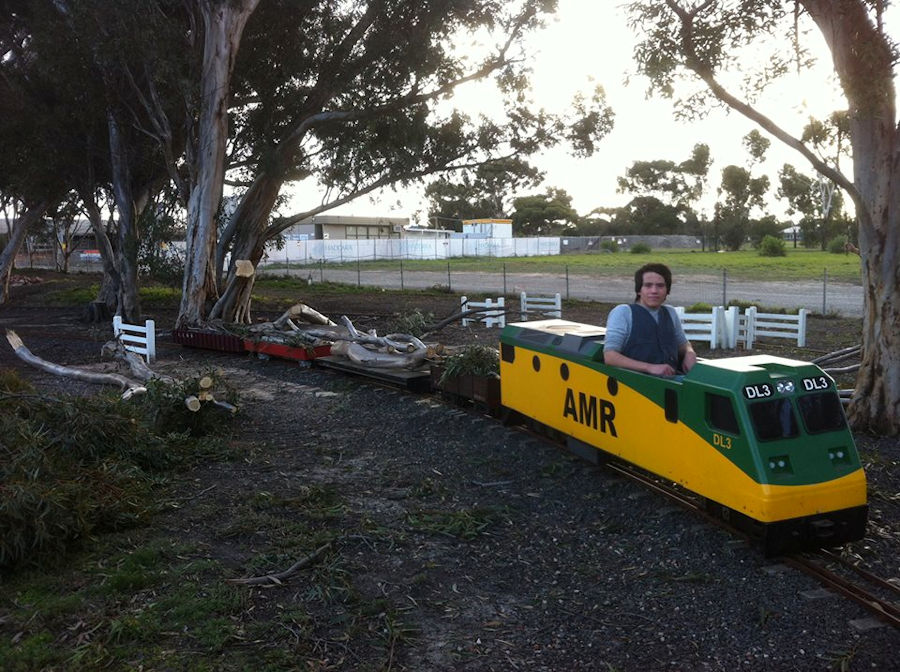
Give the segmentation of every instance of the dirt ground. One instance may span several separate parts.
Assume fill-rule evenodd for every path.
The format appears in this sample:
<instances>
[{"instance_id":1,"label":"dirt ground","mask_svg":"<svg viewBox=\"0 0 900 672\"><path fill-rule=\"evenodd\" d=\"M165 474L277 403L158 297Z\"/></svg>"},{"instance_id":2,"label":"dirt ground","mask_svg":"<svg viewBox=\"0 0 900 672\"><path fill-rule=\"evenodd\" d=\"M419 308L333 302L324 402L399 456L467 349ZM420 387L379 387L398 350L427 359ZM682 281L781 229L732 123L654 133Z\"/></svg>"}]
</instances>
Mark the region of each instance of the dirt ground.
<instances>
[{"instance_id":1,"label":"dirt ground","mask_svg":"<svg viewBox=\"0 0 900 672\"><path fill-rule=\"evenodd\" d=\"M414 394L325 369L278 360L184 348L169 340L172 311L148 308L160 332L158 369L175 375L216 368L242 393L233 443L241 458L212 464L179 475L162 496L164 507L149 528L120 541L123 547L164 539L193 561L208 562L205 579L215 586L228 579L280 572L330 542L319 561L278 583L237 588L241 600L222 623L229 634L218 647L200 648L190 631L167 631L139 657L116 661L112 669L426 670L754 670L895 669L900 633L888 628L860 629L850 624L866 617L858 607L837 598L816 601L802 596L818 587L813 581L763 558L758 552L612 473L587 465L524 432L430 394ZM40 290L29 285L0 310L0 326L14 329L37 356L59 363L102 369L98 348L111 336L107 326L82 323L80 309L41 306ZM884 576L900 576L900 447L897 440L861 436L856 438L868 470L873 521L868 538L844 550ZM298 299L335 318L346 313L358 328L386 333L397 317L416 309L440 319L457 309L458 298L450 295L347 294L321 293L312 288ZM766 352L808 358L858 342L858 324L816 318L810 324L809 349L767 343ZM0 348L0 369L13 368L40 387L88 394L89 385L69 383L26 366L5 346ZM498 331L452 325L431 337L444 344L496 343ZM564 307L565 319L602 324L609 306L574 302ZM138 614L161 596L137 590L121 610ZM109 614L78 614L86 631L96 622L98 634ZM12 635L0 609L0 637ZM265 306L260 317L277 315L276 306Z\"/></svg>"}]
</instances>

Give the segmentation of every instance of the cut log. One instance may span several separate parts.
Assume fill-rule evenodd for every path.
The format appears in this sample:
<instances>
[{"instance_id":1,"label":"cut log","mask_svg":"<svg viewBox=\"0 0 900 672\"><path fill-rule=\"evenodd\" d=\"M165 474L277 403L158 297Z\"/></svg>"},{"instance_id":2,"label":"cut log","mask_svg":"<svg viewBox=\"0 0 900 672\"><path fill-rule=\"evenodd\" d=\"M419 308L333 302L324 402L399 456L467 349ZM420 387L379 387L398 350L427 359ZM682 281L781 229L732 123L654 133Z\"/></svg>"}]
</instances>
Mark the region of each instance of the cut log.
<instances>
[{"instance_id":1,"label":"cut log","mask_svg":"<svg viewBox=\"0 0 900 672\"><path fill-rule=\"evenodd\" d=\"M240 259L235 261L235 276L245 278L252 277L255 273L254 267L251 261Z\"/></svg>"}]
</instances>

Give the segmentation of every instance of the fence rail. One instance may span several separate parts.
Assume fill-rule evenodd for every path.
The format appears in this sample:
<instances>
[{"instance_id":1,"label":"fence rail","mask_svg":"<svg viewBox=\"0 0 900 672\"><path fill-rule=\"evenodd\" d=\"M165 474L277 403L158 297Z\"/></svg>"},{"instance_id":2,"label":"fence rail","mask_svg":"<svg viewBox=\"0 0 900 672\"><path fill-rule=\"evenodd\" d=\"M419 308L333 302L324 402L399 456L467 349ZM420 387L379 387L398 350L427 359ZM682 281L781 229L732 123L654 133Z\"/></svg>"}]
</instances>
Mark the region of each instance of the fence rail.
<instances>
[{"instance_id":1,"label":"fence rail","mask_svg":"<svg viewBox=\"0 0 900 672\"><path fill-rule=\"evenodd\" d=\"M795 340L799 347L805 347L806 341L808 310L802 309L796 314L762 313L752 306L747 308L743 315L736 306L731 306L727 309L721 306L713 307L709 313L687 313L684 307L677 306L675 310L689 340L710 342L710 349L725 348L735 349L739 343L748 350L752 349L755 342L759 337L766 337Z\"/></svg>"},{"instance_id":2,"label":"fence rail","mask_svg":"<svg viewBox=\"0 0 900 672\"><path fill-rule=\"evenodd\" d=\"M143 355L149 364L156 356L155 341L155 320L146 320L145 325L135 325L124 323L119 315L113 317L113 326L114 336L121 341L126 350Z\"/></svg>"}]
</instances>

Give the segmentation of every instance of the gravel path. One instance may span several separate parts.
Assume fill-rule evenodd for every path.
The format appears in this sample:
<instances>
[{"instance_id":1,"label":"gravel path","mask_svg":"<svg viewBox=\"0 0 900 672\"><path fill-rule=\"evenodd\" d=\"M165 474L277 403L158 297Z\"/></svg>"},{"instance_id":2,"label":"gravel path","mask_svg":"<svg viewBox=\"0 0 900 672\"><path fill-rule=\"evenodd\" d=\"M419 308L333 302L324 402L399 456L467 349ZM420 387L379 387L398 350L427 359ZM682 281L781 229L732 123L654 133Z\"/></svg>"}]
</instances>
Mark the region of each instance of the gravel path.
<instances>
[{"instance_id":1,"label":"gravel path","mask_svg":"<svg viewBox=\"0 0 900 672\"><path fill-rule=\"evenodd\" d=\"M296 496L297 488L318 485L338 491L349 508L332 526L340 533L368 529L368 541L350 543L338 558L362 596L381 599L402 614L402 627L417 633L395 651L394 670L759 670L896 669L900 632L877 624L859 607L830 593L823 595L817 582L769 559L707 523L606 470L595 468L524 432L426 396L384 389L352 377L272 361L262 363L244 358L226 365L247 392L244 410L256 439L276 448L257 464L248 464L225 509L248 497L247 487L285 497ZM426 515L437 528L442 515L467 515L483 525L470 537L429 530ZM252 599L264 601L297 599L297 585L285 585ZM254 553L222 545L221 556L249 563ZM292 426L316 426L299 446L289 438ZM229 490L218 467L208 483L217 483L216 498ZM191 489L203 490L208 484L192 473ZM257 534L253 544L259 554L267 545ZM219 546L214 533L209 540L212 555Z\"/></svg>"}]
</instances>

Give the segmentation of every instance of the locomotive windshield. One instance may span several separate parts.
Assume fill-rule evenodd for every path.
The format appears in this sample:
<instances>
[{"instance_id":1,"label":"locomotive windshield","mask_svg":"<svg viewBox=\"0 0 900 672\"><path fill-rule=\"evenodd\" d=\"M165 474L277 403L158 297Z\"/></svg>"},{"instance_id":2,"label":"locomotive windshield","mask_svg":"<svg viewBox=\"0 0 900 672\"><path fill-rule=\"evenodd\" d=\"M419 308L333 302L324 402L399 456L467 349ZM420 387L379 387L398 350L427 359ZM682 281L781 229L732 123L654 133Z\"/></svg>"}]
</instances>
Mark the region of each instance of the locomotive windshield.
<instances>
[{"instance_id":1,"label":"locomotive windshield","mask_svg":"<svg viewBox=\"0 0 900 672\"><path fill-rule=\"evenodd\" d=\"M831 391L805 395L798 398L798 407L807 431L811 434L844 429L846 424L843 410L838 395Z\"/></svg>"},{"instance_id":2,"label":"locomotive windshield","mask_svg":"<svg viewBox=\"0 0 900 672\"><path fill-rule=\"evenodd\" d=\"M782 398L754 403L749 406L751 418L759 441L767 441L795 437L798 433L798 426L792 406L788 398Z\"/></svg>"}]
</instances>

